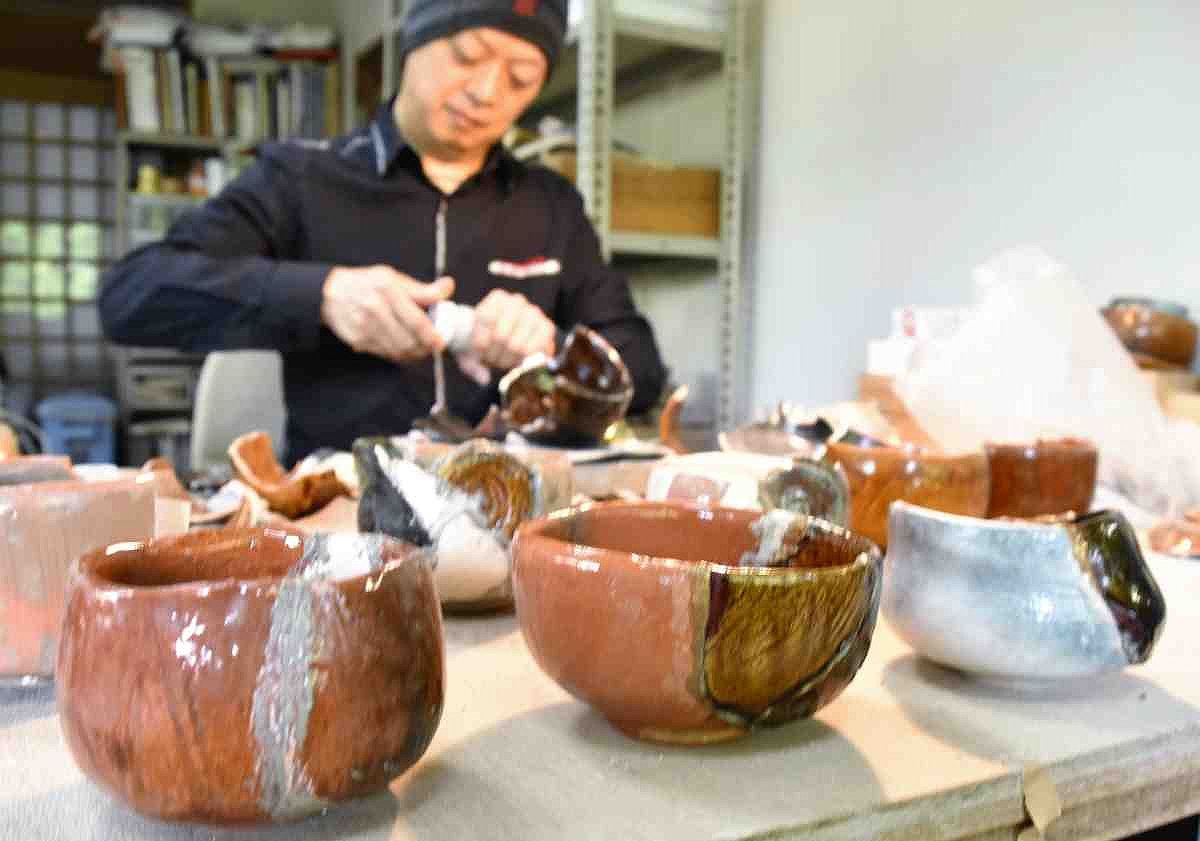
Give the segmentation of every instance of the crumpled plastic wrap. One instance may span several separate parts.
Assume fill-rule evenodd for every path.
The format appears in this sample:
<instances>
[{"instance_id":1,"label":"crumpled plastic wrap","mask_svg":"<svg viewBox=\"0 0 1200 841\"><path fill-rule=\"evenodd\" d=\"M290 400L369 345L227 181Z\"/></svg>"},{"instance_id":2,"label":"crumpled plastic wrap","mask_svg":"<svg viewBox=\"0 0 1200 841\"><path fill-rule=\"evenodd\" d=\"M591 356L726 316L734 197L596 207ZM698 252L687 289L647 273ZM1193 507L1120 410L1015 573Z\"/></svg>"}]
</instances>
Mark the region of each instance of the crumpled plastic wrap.
<instances>
[{"instance_id":1,"label":"crumpled plastic wrap","mask_svg":"<svg viewBox=\"0 0 1200 841\"><path fill-rule=\"evenodd\" d=\"M953 450L977 449L989 441L1029 441L1049 437L1073 436L1091 439L1100 450L1100 481L1148 511L1169 515L1200 503L1200 428L1166 418L1151 387L1069 270L1037 248L1020 248L1000 255L975 270L976 304L958 331L933 352L918 350L909 369L896 378L895 389L919 424L943 447Z\"/></svg>"}]
</instances>

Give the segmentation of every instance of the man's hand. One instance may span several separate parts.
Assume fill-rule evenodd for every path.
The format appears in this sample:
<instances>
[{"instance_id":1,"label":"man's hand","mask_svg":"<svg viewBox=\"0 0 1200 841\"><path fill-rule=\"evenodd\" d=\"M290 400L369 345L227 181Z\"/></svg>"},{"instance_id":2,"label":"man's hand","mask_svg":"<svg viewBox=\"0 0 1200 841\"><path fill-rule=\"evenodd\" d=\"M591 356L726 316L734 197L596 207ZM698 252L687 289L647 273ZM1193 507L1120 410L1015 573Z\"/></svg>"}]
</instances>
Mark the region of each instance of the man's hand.
<instances>
[{"instance_id":1,"label":"man's hand","mask_svg":"<svg viewBox=\"0 0 1200 841\"><path fill-rule=\"evenodd\" d=\"M554 354L555 325L545 314L522 295L496 289L489 293L476 308L474 329L471 340L474 353L486 364L494 369L507 370L517 367L529 355L540 352L550 355Z\"/></svg>"},{"instance_id":2,"label":"man's hand","mask_svg":"<svg viewBox=\"0 0 1200 841\"><path fill-rule=\"evenodd\" d=\"M333 269L324 281L321 314L323 322L351 348L399 363L415 361L443 349L443 344L425 310L437 301L448 299L454 292L454 279L445 276L432 283L422 283L387 266L378 265L359 268L338 267Z\"/></svg>"}]
</instances>

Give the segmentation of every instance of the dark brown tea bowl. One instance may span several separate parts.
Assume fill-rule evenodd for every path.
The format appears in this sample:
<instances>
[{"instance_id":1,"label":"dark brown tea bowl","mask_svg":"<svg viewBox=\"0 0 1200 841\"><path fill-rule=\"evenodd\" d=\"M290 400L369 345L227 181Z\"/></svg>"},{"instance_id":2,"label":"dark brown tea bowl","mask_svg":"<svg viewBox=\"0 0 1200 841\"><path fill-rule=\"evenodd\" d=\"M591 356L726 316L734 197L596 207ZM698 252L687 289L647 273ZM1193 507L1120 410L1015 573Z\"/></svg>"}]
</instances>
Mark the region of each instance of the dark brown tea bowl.
<instances>
[{"instance_id":1,"label":"dark brown tea bowl","mask_svg":"<svg viewBox=\"0 0 1200 841\"><path fill-rule=\"evenodd\" d=\"M567 337L558 354L551 360L537 354L506 375L499 385L507 424L529 440L550 444L569 445L595 444L603 440L609 427L624 418L634 394L632 378L618 352L601 334L578 324Z\"/></svg>"},{"instance_id":2,"label":"dark brown tea bowl","mask_svg":"<svg viewBox=\"0 0 1200 841\"><path fill-rule=\"evenodd\" d=\"M67 744L85 775L139 812L168 820L231 823L286 821L324 810L333 803L380 790L417 760L428 746L441 716L444 687L444 649L440 611L429 560L423 551L380 535L298 535L268 528L197 532L144 543L117 544L81 556L72 571L57 669L59 714Z\"/></svg>"},{"instance_id":3,"label":"dark brown tea bowl","mask_svg":"<svg viewBox=\"0 0 1200 841\"><path fill-rule=\"evenodd\" d=\"M575 697L593 706L617 728L633 738L694 746L736 738L759 726L778 726L813 714L842 693L866 657L878 610L882 571L880 550L866 539L824 521L785 511L762 512L661 502L602 503L564 511L520 528L514 548L514 587L517 613L526 643L541 668Z\"/></svg>"},{"instance_id":4,"label":"dark brown tea bowl","mask_svg":"<svg viewBox=\"0 0 1200 841\"><path fill-rule=\"evenodd\" d=\"M1070 512L1081 515L1089 512L1096 485L1099 452L1091 442L1073 437L1024 443L990 443L986 445L991 484L987 517L1033 518Z\"/></svg>"}]
</instances>

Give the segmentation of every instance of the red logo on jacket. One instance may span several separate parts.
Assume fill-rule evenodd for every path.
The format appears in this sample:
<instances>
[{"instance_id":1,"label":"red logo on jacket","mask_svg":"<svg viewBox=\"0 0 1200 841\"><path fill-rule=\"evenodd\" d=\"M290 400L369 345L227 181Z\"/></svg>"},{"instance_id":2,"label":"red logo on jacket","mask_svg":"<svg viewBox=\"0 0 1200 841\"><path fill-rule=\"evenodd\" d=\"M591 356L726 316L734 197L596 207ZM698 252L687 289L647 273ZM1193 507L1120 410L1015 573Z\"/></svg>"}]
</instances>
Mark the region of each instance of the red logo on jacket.
<instances>
[{"instance_id":1,"label":"red logo on jacket","mask_svg":"<svg viewBox=\"0 0 1200 841\"><path fill-rule=\"evenodd\" d=\"M525 16L532 16L536 15L538 10L539 0L515 0L513 7L513 11L517 14Z\"/></svg>"}]
</instances>

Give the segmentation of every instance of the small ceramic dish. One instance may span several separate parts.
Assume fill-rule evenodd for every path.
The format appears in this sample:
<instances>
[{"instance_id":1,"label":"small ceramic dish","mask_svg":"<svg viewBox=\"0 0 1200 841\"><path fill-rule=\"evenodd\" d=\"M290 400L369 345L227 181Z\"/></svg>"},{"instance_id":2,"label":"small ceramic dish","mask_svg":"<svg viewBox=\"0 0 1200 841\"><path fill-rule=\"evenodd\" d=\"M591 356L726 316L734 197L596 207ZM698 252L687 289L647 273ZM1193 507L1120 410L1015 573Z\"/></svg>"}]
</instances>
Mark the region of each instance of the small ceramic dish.
<instances>
[{"instance_id":1,"label":"small ceramic dish","mask_svg":"<svg viewBox=\"0 0 1200 841\"><path fill-rule=\"evenodd\" d=\"M253 823L296 819L328 808L332 803L378 791L416 761L428 746L440 719L444 688L444 654L441 619L427 553L382 536L336 535L303 538L285 531L248 529L198 532L150 542L117 544L85 554L73 568L56 676L60 721L67 744L84 774L137 811L167 820L215 823Z\"/></svg>"},{"instance_id":2,"label":"small ceramic dish","mask_svg":"<svg viewBox=\"0 0 1200 841\"><path fill-rule=\"evenodd\" d=\"M514 588L518 617L528 648L544 671L577 698L592 705L618 729L636 739L681 744L703 744L736 738L759 726L778 726L813 714L846 688L865 658L875 623L880 592L881 554L868 540L824 521L780 511L768 513L660 502L598 504L565 511L521 527L514 548Z\"/></svg>"},{"instance_id":3,"label":"small ceramic dish","mask_svg":"<svg viewBox=\"0 0 1200 841\"><path fill-rule=\"evenodd\" d=\"M846 525L849 505L849 488L843 471L838 467L806 458L785 459L750 453L728 452L708 452L666 458L654 467L647 483L645 498L654 501L673 501L766 511L780 509L813 516L840 525Z\"/></svg>"},{"instance_id":4,"label":"small ceramic dish","mask_svg":"<svg viewBox=\"0 0 1200 841\"><path fill-rule=\"evenodd\" d=\"M989 520L953 515L899 502L892 507L883 612L894 629L920 656L990 680L1035 683L1099 674L1147 661L1160 632L1165 615L1165 601L1141 554L1134 531L1120 513L1102 510L1063 524Z\"/></svg>"},{"instance_id":5,"label":"small ceramic dish","mask_svg":"<svg viewBox=\"0 0 1200 841\"><path fill-rule=\"evenodd\" d=\"M1098 465L1098 452L1093 444L1082 439L1065 438L1052 440L1041 440L1028 444L990 443L986 445L991 486L987 517L1031 518L1070 512L1079 515L1089 512L1095 489Z\"/></svg>"},{"instance_id":6,"label":"small ceramic dish","mask_svg":"<svg viewBox=\"0 0 1200 841\"><path fill-rule=\"evenodd\" d=\"M953 454L931 451L912 446L897 447L884 444L867 436L855 435L828 443L824 458L828 463L838 465L844 470L850 489L850 528L883 547L888 545L888 510L894 502L901 500L952 513L981 517L986 516L990 494L990 482L987 459L983 451Z\"/></svg>"},{"instance_id":7,"label":"small ceramic dish","mask_svg":"<svg viewBox=\"0 0 1200 841\"><path fill-rule=\"evenodd\" d=\"M529 440L544 443L568 445L589 444L601 442L611 426L624 418L634 394L632 379L617 350L600 334L580 324L568 336L558 354L552 360L536 355L501 379L500 388L506 424Z\"/></svg>"},{"instance_id":8,"label":"small ceramic dish","mask_svg":"<svg viewBox=\"0 0 1200 841\"><path fill-rule=\"evenodd\" d=\"M1116 298L1101 312L1125 347L1138 358L1144 357L1168 365L1190 368L1195 356L1198 336L1198 326L1188 319L1187 308L1175 303L1148 299L1130 299Z\"/></svg>"}]
</instances>

